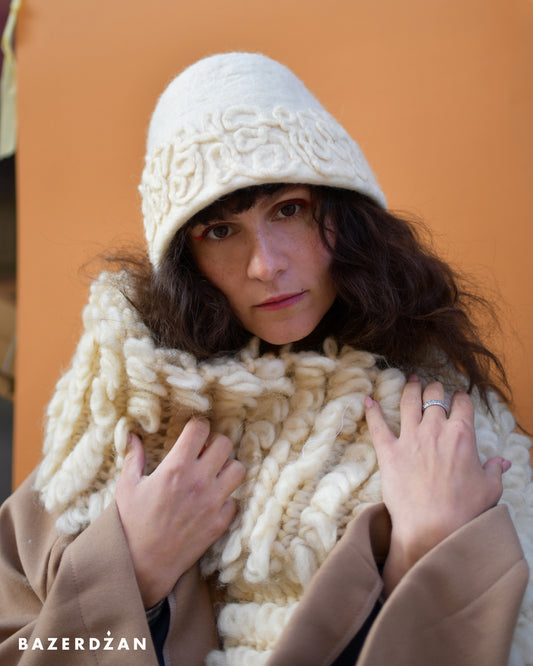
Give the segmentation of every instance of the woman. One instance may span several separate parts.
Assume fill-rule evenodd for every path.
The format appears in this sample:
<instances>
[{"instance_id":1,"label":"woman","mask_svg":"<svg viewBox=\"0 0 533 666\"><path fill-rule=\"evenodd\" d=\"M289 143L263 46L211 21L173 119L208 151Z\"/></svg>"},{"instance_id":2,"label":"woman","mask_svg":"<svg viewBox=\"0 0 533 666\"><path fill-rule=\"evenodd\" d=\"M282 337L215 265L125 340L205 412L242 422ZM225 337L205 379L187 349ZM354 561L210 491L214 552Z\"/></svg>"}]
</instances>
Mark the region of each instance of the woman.
<instances>
[{"instance_id":1,"label":"woman","mask_svg":"<svg viewBox=\"0 0 533 666\"><path fill-rule=\"evenodd\" d=\"M533 664L531 591L524 597L529 570L515 527L528 557L532 557L531 484L527 440L514 432L514 421L496 394L502 392L490 369L502 370L495 356L482 345L467 314L468 295L458 289L453 271L423 247L410 225L386 212L383 195L358 146L287 69L263 56L237 53L210 57L183 71L162 94L151 120L141 191L149 260L128 260L123 271L96 279L84 317L85 330L70 369L59 382L49 409L43 460L38 470L3 507L2 524L2 658L34 664L48 657L37 641L59 636L80 647L55 651L54 664L94 659L97 663L238 664ZM134 640L151 635L153 640L134 651Z\"/></svg>"}]
</instances>

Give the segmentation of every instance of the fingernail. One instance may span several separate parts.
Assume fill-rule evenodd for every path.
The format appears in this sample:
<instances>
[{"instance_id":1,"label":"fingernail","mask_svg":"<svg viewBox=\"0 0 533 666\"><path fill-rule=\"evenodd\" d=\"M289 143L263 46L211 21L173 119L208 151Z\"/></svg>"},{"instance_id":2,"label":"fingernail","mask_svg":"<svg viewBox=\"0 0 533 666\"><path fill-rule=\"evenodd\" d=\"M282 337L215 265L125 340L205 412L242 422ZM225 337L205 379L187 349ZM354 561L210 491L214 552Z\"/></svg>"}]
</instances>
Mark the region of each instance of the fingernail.
<instances>
[{"instance_id":1,"label":"fingernail","mask_svg":"<svg viewBox=\"0 0 533 666\"><path fill-rule=\"evenodd\" d=\"M366 408L368 409L377 404L370 396L365 396L364 403Z\"/></svg>"},{"instance_id":2,"label":"fingernail","mask_svg":"<svg viewBox=\"0 0 533 666\"><path fill-rule=\"evenodd\" d=\"M502 471L504 473L509 470L512 465L512 462L506 459L501 459Z\"/></svg>"}]
</instances>

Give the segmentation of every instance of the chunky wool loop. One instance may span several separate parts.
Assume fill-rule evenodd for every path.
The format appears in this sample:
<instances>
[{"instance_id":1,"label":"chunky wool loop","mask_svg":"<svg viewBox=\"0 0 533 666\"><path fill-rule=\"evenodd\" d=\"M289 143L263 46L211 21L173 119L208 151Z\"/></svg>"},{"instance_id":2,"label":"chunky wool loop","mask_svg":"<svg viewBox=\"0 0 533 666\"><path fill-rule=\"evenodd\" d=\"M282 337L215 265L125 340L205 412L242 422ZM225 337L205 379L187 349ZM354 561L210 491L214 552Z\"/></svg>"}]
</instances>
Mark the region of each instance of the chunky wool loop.
<instances>
[{"instance_id":1,"label":"chunky wool loop","mask_svg":"<svg viewBox=\"0 0 533 666\"><path fill-rule=\"evenodd\" d=\"M364 507L382 499L376 457L364 415L364 395L372 395L380 404L391 428L398 433L400 422L399 403L406 377L397 369L381 369L374 355L345 346L339 349L333 339L325 340L323 354L282 349L278 355L260 355L257 339L233 357L200 362L182 351L156 348L147 329L121 290L129 288L124 276L104 274L92 285L90 301L84 312L84 331L70 369L60 380L48 409L44 454L35 483L48 511L58 514L57 528L74 535L95 520L112 499L124 459L128 431L140 433L146 454L146 474L153 470L164 458L192 414L206 414L215 429L233 439L235 456L247 469L245 481L235 494L240 510L228 530L201 559L203 575L215 575L224 588L225 602L217 622L224 650L210 654L208 664L263 664L273 649L309 583L350 523ZM474 392L476 434L481 462L496 454L512 461L512 468L503 476L503 501L509 507L525 553L533 571L533 489L527 439L514 431L514 418L495 396L490 397L491 413ZM533 651L533 584L530 580L520 613L511 654L511 666L524 666ZM458 376L445 379L448 391L463 380Z\"/></svg>"}]
</instances>

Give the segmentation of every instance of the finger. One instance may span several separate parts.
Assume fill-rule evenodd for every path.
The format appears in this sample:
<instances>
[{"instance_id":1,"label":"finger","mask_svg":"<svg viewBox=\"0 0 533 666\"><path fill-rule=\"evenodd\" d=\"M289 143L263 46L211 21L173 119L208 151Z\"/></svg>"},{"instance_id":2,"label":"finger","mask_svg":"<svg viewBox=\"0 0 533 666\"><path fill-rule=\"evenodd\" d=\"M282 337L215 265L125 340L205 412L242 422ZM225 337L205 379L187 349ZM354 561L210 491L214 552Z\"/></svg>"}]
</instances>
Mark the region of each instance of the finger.
<instances>
[{"instance_id":1,"label":"finger","mask_svg":"<svg viewBox=\"0 0 533 666\"><path fill-rule=\"evenodd\" d=\"M208 420L204 417L192 417L186 424L176 442L160 466L162 465L171 466L177 463L189 462L195 460L200 454L207 441L210 434L210 425Z\"/></svg>"},{"instance_id":2,"label":"finger","mask_svg":"<svg viewBox=\"0 0 533 666\"><path fill-rule=\"evenodd\" d=\"M206 467L213 476L217 476L227 461L233 450L233 443L225 436L218 433L211 433L206 442L205 448L199 459L205 462Z\"/></svg>"},{"instance_id":3,"label":"finger","mask_svg":"<svg viewBox=\"0 0 533 666\"><path fill-rule=\"evenodd\" d=\"M221 520L224 525L224 532L232 521L236 514L237 510L237 503L233 498L229 498L229 499L225 501L220 511L221 515Z\"/></svg>"},{"instance_id":4,"label":"finger","mask_svg":"<svg viewBox=\"0 0 533 666\"><path fill-rule=\"evenodd\" d=\"M141 441L138 436L133 433L129 433L127 452L124 462L123 468L120 477L121 480L124 476L122 483L126 482L127 485L136 485L141 479L143 475L145 460L144 450Z\"/></svg>"},{"instance_id":5,"label":"finger","mask_svg":"<svg viewBox=\"0 0 533 666\"><path fill-rule=\"evenodd\" d=\"M423 391L422 405L429 401L436 400L446 403L446 399L443 386L440 382L430 382ZM447 411L440 405L429 405L423 412L422 418L426 421L436 421L441 422L447 418Z\"/></svg>"},{"instance_id":6,"label":"finger","mask_svg":"<svg viewBox=\"0 0 533 666\"><path fill-rule=\"evenodd\" d=\"M420 381L416 375L412 375L409 379L404 388L402 394L400 406L401 422L401 428L402 432L411 430L418 426L422 418L421 403L421 394L422 390Z\"/></svg>"},{"instance_id":7,"label":"finger","mask_svg":"<svg viewBox=\"0 0 533 666\"><path fill-rule=\"evenodd\" d=\"M239 461L233 460L227 460L218 475L218 478L228 495L238 488L244 480L246 473L246 468Z\"/></svg>"},{"instance_id":8,"label":"finger","mask_svg":"<svg viewBox=\"0 0 533 666\"><path fill-rule=\"evenodd\" d=\"M500 479L505 472L509 470L512 464L510 461L501 457L493 457L486 461L482 468L489 474L499 479Z\"/></svg>"},{"instance_id":9,"label":"finger","mask_svg":"<svg viewBox=\"0 0 533 666\"><path fill-rule=\"evenodd\" d=\"M392 443L397 440L385 421L380 407L378 403L368 396L365 396L365 408L367 424L376 450L377 450L384 446Z\"/></svg>"},{"instance_id":10,"label":"finger","mask_svg":"<svg viewBox=\"0 0 533 666\"><path fill-rule=\"evenodd\" d=\"M501 498L503 490L502 477L503 473L510 467L510 462L500 457L496 457L494 458L490 458L483 466L483 468L486 473L492 480L490 487L492 490L490 495L491 499L490 505L495 506Z\"/></svg>"},{"instance_id":11,"label":"finger","mask_svg":"<svg viewBox=\"0 0 533 666\"><path fill-rule=\"evenodd\" d=\"M463 391L458 390L453 394L450 406L450 419L462 419L472 424L473 428L474 418L474 408L470 396Z\"/></svg>"}]
</instances>

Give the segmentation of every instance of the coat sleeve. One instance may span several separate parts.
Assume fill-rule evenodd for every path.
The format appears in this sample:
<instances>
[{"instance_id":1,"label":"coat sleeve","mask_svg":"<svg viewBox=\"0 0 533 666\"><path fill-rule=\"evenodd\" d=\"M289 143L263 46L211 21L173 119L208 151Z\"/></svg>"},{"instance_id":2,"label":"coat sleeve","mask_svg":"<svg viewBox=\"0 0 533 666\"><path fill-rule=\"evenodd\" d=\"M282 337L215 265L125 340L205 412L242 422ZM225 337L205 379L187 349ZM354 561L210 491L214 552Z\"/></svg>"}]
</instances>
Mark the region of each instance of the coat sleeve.
<instances>
[{"instance_id":1,"label":"coat sleeve","mask_svg":"<svg viewBox=\"0 0 533 666\"><path fill-rule=\"evenodd\" d=\"M399 666L479 666L506 666L508 660L512 636L528 577L528 567L506 506L498 506L488 511L458 530L425 555L404 577L383 605L367 636L356 666L380 666L384 664ZM384 505L368 507L351 525L314 578L269 660L268 666L280 666L291 663L330 666L361 628L374 608L383 588L378 565L383 561L389 545L390 529Z\"/></svg>"},{"instance_id":2,"label":"coat sleeve","mask_svg":"<svg viewBox=\"0 0 533 666\"><path fill-rule=\"evenodd\" d=\"M53 518L45 511L32 487L33 475L5 502L0 511L0 663L30 666L53 663L58 665L89 664L157 666L157 660L127 545L116 506L113 502L89 527L75 538L58 536ZM188 654L192 659L180 663L201 664L206 651L211 650L214 633L212 615L199 613L204 608L210 608L210 602L196 572L192 570L180 579L171 597L171 650L177 654ZM190 635L198 639L189 645Z\"/></svg>"}]
</instances>

